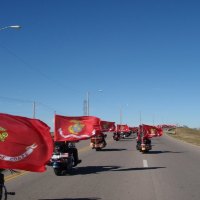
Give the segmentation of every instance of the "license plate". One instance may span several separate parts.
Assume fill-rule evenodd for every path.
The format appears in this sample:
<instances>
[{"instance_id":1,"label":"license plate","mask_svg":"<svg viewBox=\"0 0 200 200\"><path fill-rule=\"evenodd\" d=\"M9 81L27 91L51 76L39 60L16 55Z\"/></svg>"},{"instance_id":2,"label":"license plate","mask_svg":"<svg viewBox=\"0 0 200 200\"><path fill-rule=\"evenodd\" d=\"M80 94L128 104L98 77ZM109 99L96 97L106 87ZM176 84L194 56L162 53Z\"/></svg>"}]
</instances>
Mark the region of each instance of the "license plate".
<instances>
[{"instance_id":1,"label":"license plate","mask_svg":"<svg viewBox=\"0 0 200 200\"><path fill-rule=\"evenodd\" d=\"M62 153L60 156L63 158L69 157L69 154L67 153Z\"/></svg>"},{"instance_id":2,"label":"license plate","mask_svg":"<svg viewBox=\"0 0 200 200\"><path fill-rule=\"evenodd\" d=\"M67 153L62 153L60 154L54 155L53 154L52 159L56 159L65 158L69 157L69 154Z\"/></svg>"},{"instance_id":3,"label":"license plate","mask_svg":"<svg viewBox=\"0 0 200 200\"><path fill-rule=\"evenodd\" d=\"M60 155L54 155L53 154L52 159L59 159L60 157Z\"/></svg>"}]
</instances>

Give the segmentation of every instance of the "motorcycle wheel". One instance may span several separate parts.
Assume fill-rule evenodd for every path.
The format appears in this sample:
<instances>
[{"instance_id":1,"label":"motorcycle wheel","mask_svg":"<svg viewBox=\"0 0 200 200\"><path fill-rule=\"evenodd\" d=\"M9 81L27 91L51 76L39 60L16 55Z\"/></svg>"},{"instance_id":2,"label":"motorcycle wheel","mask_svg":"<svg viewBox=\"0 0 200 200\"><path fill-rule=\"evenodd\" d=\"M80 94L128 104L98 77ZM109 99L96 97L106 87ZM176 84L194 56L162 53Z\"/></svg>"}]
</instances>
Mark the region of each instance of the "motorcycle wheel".
<instances>
[{"instance_id":1,"label":"motorcycle wheel","mask_svg":"<svg viewBox=\"0 0 200 200\"><path fill-rule=\"evenodd\" d=\"M149 150L143 150L142 153L144 154L149 152Z\"/></svg>"},{"instance_id":2,"label":"motorcycle wheel","mask_svg":"<svg viewBox=\"0 0 200 200\"><path fill-rule=\"evenodd\" d=\"M0 189L0 199L2 199L3 193L3 189L1 184Z\"/></svg>"},{"instance_id":3,"label":"motorcycle wheel","mask_svg":"<svg viewBox=\"0 0 200 200\"><path fill-rule=\"evenodd\" d=\"M60 176L65 175L67 173L65 171L60 169L54 168L54 171L55 175Z\"/></svg>"},{"instance_id":4,"label":"motorcycle wheel","mask_svg":"<svg viewBox=\"0 0 200 200\"><path fill-rule=\"evenodd\" d=\"M75 166L75 160L73 155L72 154L71 163L71 164L69 168L67 169L70 170Z\"/></svg>"}]
</instances>

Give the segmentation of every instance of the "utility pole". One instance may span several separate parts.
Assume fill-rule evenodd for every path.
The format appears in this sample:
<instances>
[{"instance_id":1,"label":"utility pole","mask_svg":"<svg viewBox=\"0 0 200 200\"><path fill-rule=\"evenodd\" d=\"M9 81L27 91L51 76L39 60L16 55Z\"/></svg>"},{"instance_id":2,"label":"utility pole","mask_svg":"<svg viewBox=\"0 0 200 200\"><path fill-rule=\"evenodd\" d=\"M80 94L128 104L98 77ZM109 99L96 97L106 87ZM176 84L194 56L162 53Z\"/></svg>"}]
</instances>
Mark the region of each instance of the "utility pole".
<instances>
[{"instance_id":1,"label":"utility pole","mask_svg":"<svg viewBox=\"0 0 200 200\"><path fill-rule=\"evenodd\" d=\"M87 100L84 100L83 103L83 115L86 116L87 116Z\"/></svg>"},{"instance_id":2,"label":"utility pole","mask_svg":"<svg viewBox=\"0 0 200 200\"><path fill-rule=\"evenodd\" d=\"M89 92L87 92L87 116L89 116Z\"/></svg>"},{"instance_id":3,"label":"utility pole","mask_svg":"<svg viewBox=\"0 0 200 200\"><path fill-rule=\"evenodd\" d=\"M34 100L33 105L33 118L35 118L35 115L36 105Z\"/></svg>"},{"instance_id":4,"label":"utility pole","mask_svg":"<svg viewBox=\"0 0 200 200\"><path fill-rule=\"evenodd\" d=\"M140 126L142 122L141 115L141 110L140 112Z\"/></svg>"},{"instance_id":5,"label":"utility pole","mask_svg":"<svg viewBox=\"0 0 200 200\"><path fill-rule=\"evenodd\" d=\"M86 104L84 101L84 114L85 112L85 107L86 109L86 116L89 116L90 114L90 92L87 91L86 96ZM99 89L98 92L103 92L103 90L101 89Z\"/></svg>"}]
</instances>

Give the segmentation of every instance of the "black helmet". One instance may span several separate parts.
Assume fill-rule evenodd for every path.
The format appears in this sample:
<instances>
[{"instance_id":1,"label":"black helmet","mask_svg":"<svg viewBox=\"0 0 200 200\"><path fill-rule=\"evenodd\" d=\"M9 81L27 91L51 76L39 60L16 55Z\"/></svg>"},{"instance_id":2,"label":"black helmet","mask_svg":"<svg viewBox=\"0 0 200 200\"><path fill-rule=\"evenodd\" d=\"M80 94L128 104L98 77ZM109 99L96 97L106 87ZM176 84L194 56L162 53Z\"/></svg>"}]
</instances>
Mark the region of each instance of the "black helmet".
<instances>
[{"instance_id":1,"label":"black helmet","mask_svg":"<svg viewBox=\"0 0 200 200\"><path fill-rule=\"evenodd\" d=\"M65 142L55 142L54 147L54 151L57 152L63 152L65 148Z\"/></svg>"}]
</instances>

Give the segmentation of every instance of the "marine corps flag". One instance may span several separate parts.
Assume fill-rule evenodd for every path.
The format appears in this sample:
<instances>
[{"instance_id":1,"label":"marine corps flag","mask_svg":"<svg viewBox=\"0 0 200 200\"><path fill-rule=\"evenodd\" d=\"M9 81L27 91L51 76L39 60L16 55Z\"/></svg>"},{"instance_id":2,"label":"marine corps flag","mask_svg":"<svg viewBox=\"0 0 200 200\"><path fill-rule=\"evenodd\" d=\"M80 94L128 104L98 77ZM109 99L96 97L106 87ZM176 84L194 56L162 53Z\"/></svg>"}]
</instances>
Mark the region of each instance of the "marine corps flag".
<instances>
[{"instance_id":1,"label":"marine corps flag","mask_svg":"<svg viewBox=\"0 0 200 200\"><path fill-rule=\"evenodd\" d=\"M57 141L73 141L89 139L91 136L95 135L96 131L96 130L100 130L100 119L96 117L92 116L82 116L70 117L58 115L55 115L55 135L54 140Z\"/></svg>"},{"instance_id":2,"label":"marine corps flag","mask_svg":"<svg viewBox=\"0 0 200 200\"><path fill-rule=\"evenodd\" d=\"M101 131L106 132L110 132L115 131L115 122L103 121L100 122L101 127Z\"/></svg>"},{"instance_id":3,"label":"marine corps flag","mask_svg":"<svg viewBox=\"0 0 200 200\"><path fill-rule=\"evenodd\" d=\"M149 135L147 136L152 137L162 136L163 133L162 128L157 127L155 126L147 125L143 124L142 127L142 129L145 135Z\"/></svg>"},{"instance_id":4,"label":"marine corps flag","mask_svg":"<svg viewBox=\"0 0 200 200\"><path fill-rule=\"evenodd\" d=\"M41 121L37 119L32 119L24 117L0 113L0 168L7 169L19 169L29 171L38 172L42 172L46 170L45 166L51 157L53 152L53 141L50 132L50 128L46 124Z\"/></svg>"}]
</instances>

